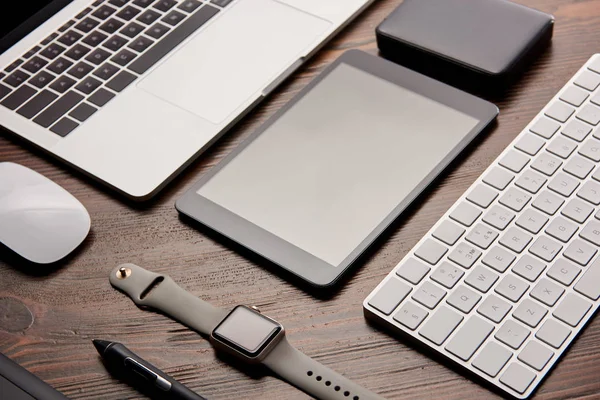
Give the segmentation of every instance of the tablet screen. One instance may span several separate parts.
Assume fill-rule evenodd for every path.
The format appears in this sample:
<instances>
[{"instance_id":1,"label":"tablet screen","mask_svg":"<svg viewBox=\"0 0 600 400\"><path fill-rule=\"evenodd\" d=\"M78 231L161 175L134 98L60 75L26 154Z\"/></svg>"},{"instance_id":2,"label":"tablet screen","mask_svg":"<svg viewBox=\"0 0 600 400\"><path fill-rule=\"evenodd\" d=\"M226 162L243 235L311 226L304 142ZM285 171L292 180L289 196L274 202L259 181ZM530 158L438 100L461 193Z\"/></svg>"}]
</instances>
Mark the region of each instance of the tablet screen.
<instances>
[{"instance_id":1,"label":"tablet screen","mask_svg":"<svg viewBox=\"0 0 600 400\"><path fill-rule=\"evenodd\" d=\"M342 62L200 188L197 193L235 214L333 266L339 266L367 237L440 163L472 130L480 121L473 117Z\"/></svg>"}]
</instances>

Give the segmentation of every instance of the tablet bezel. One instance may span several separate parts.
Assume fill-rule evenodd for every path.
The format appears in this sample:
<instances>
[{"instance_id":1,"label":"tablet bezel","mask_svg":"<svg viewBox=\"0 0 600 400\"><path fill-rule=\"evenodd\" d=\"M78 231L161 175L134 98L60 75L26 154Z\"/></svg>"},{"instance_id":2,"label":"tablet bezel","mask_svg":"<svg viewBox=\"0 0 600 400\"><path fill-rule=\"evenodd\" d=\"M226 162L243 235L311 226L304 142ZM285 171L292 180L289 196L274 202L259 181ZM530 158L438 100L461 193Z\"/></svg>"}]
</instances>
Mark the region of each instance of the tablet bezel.
<instances>
[{"instance_id":1,"label":"tablet bezel","mask_svg":"<svg viewBox=\"0 0 600 400\"><path fill-rule=\"evenodd\" d=\"M493 104L428 77L378 57L356 50L350 50L343 54L271 117L249 137L191 187L175 204L178 211L254 252L312 285L320 288L332 285L351 267L356 260L371 244L451 162L469 143L495 119L499 112L497 107ZM339 266L334 266L303 250L198 194L199 189L283 115L335 69L341 62L419 94L471 116L480 122L447 154L427 177L421 181L343 261Z\"/></svg>"}]
</instances>

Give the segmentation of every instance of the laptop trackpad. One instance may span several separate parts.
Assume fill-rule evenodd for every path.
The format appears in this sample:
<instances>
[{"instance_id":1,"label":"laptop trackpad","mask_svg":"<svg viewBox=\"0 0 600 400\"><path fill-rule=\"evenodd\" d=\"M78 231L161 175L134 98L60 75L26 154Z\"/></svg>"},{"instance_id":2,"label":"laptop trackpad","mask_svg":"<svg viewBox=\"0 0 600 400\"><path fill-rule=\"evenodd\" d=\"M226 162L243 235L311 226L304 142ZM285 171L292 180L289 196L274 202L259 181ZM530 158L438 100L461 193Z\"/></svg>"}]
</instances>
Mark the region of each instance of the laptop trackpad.
<instances>
[{"instance_id":1,"label":"laptop trackpad","mask_svg":"<svg viewBox=\"0 0 600 400\"><path fill-rule=\"evenodd\" d=\"M270 0L244 0L234 5L208 27L174 54L137 86L169 102L216 124L220 123L258 91L263 89L288 66L304 55L304 51L319 38L331 23L283 4Z\"/></svg>"}]
</instances>

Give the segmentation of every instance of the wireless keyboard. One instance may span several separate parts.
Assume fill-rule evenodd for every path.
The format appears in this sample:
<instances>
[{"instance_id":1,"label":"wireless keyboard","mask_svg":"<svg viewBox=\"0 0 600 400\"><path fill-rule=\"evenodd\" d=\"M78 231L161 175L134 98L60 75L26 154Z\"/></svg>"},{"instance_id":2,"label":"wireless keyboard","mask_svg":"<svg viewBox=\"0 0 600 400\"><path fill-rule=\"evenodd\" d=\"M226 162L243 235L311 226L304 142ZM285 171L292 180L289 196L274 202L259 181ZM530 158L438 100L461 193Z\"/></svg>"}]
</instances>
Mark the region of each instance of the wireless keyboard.
<instances>
[{"instance_id":1,"label":"wireless keyboard","mask_svg":"<svg viewBox=\"0 0 600 400\"><path fill-rule=\"evenodd\" d=\"M522 399L529 397L600 305L600 259L597 255L600 244L600 177L600 88L600 53L590 59L364 301L364 310L367 317L395 331L409 336L514 397Z\"/></svg>"}]
</instances>

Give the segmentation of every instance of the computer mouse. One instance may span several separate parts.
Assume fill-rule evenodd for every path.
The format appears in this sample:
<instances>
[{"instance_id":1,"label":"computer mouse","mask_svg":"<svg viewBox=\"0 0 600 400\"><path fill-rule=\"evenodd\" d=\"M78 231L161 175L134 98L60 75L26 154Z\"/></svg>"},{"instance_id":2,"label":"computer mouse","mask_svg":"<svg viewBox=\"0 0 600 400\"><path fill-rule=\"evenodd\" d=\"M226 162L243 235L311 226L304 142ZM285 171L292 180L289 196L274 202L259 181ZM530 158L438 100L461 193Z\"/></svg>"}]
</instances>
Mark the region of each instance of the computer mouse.
<instances>
[{"instance_id":1,"label":"computer mouse","mask_svg":"<svg viewBox=\"0 0 600 400\"><path fill-rule=\"evenodd\" d=\"M28 168L11 162L1 162L0 167L0 243L30 262L38 264L51 264L63 259L79 246L88 235L91 224L90 216L84 206L73 196L51 180Z\"/></svg>"}]
</instances>

